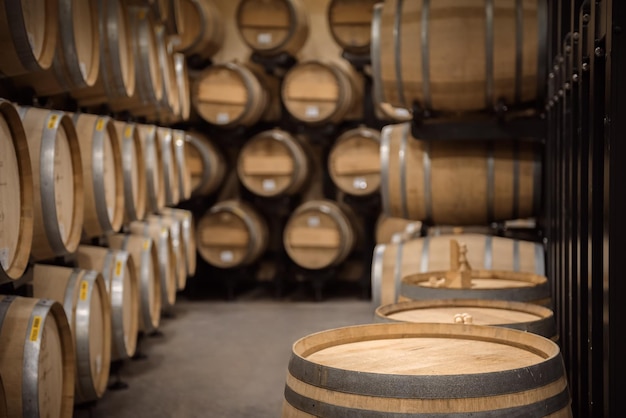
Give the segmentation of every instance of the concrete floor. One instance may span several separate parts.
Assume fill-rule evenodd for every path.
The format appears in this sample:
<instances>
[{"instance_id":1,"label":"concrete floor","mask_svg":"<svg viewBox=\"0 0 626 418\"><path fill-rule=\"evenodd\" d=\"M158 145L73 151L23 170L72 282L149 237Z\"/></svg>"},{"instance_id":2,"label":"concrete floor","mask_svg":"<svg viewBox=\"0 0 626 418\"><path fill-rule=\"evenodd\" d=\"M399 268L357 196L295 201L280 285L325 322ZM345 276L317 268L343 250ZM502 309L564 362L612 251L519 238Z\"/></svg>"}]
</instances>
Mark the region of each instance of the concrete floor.
<instances>
[{"instance_id":1,"label":"concrete floor","mask_svg":"<svg viewBox=\"0 0 626 418\"><path fill-rule=\"evenodd\" d=\"M77 410L75 417L108 418L198 418L216 417L251 418L280 417L286 371L293 342L299 338L314 332L344 326L371 322L373 315L373 305L356 297L337 297L318 302L295 298L287 298L277 301L268 294L254 290L250 293L230 303L217 299L179 299L175 308L175 317L163 319L161 330L164 336L145 338L141 344L141 351L149 357L145 360L129 361L121 370L122 379L130 386L126 391L108 391L92 410Z\"/></svg>"}]
</instances>

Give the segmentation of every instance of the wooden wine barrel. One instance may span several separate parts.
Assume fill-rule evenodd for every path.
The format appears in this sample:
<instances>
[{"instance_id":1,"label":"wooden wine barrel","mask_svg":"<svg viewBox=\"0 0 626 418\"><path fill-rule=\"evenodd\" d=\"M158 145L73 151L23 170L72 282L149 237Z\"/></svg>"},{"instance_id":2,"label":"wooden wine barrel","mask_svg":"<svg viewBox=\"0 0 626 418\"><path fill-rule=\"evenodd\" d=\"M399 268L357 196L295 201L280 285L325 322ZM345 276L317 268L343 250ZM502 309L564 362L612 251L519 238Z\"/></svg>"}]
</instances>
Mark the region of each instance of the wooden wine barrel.
<instances>
[{"instance_id":1,"label":"wooden wine barrel","mask_svg":"<svg viewBox=\"0 0 626 418\"><path fill-rule=\"evenodd\" d=\"M19 115L14 106L10 102L0 99L0 192L2 198L0 202L0 283L3 271L11 280L19 279L27 268L29 258L32 245L34 225L34 198L33 175L28 145L23 125Z\"/></svg>"},{"instance_id":2,"label":"wooden wine barrel","mask_svg":"<svg viewBox=\"0 0 626 418\"><path fill-rule=\"evenodd\" d=\"M159 60L159 46L156 29L156 25L152 16L145 7L129 6L127 10L131 31L130 36L132 40L136 82L134 95L128 97L110 98L108 104L111 109L116 112L129 111L134 114L136 110L154 109L163 97L163 82L161 68Z\"/></svg>"},{"instance_id":3,"label":"wooden wine barrel","mask_svg":"<svg viewBox=\"0 0 626 418\"><path fill-rule=\"evenodd\" d=\"M71 418L73 413L75 378L75 355L70 327L62 305L51 300L0 295L0 374L3 380L0 384L0 413L4 412L3 417L30 417Z\"/></svg>"},{"instance_id":4,"label":"wooden wine barrel","mask_svg":"<svg viewBox=\"0 0 626 418\"><path fill-rule=\"evenodd\" d=\"M62 112L19 106L18 111L22 119L30 154L34 192L34 226L30 260L36 261L69 254L75 251L81 238L84 216L84 196L82 168L79 145L76 130L70 118Z\"/></svg>"},{"instance_id":5,"label":"wooden wine barrel","mask_svg":"<svg viewBox=\"0 0 626 418\"><path fill-rule=\"evenodd\" d=\"M354 247L356 242L355 231L348 214L334 202L327 200L313 200L300 205L290 217L285 227L283 235L283 241L286 252L293 261L300 266L312 270L321 269L339 264L346 259Z\"/></svg>"},{"instance_id":6,"label":"wooden wine barrel","mask_svg":"<svg viewBox=\"0 0 626 418\"><path fill-rule=\"evenodd\" d=\"M394 235L403 233L408 226L412 224L411 229L418 232L422 229L422 223L418 221L412 221L400 218L389 217L383 214L381 214L378 219L376 225L376 244L382 244L391 243Z\"/></svg>"},{"instance_id":7,"label":"wooden wine barrel","mask_svg":"<svg viewBox=\"0 0 626 418\"><path fill-rule=\"evenodd\" d=\"M161 306L161 285L159 273L159 261L157 248L152 238L128 234L112 234L107 237L110 249L127 251L132 259L134 264L138 279L140 306L139 321L138 325L140 331L147 333L157 330L160 324Z\"/></svg>"},{"instance_id":8,"label":"wooden wine barrel","mask_svg":"<svg viewBox=\"0 0 626 418\"><path fill-rule=\"evenodd\" d=\"M396 323L363 325L334 329L309 335L297 341L293 347L286 380L283 418L309 417L386 416L420 417L431 416L487 416L496 417L527 416L572 417L571 402L563 360L558 345L548 339L534 334L511 329L488 326L456 324L429 324Z\"/></svg>"},{"instance_id":9,"label":"wooden wine barrel","mask_svg":"<svg viewBox=\"0 0 626 418\"><path fill-rule=\"evenodd\" d=\"M169 208L165 208L160 212L165 215L177 218L181 223L181 243L184 250L186 270L188 276L194 276L196 271L197 263L197 246L195 232L196 231L195 224L192 212L186 210Z\"/></svg>"},{"instance_id":10,"label":"wooden wine barrel","mask_svg":"<svg viewBox=\"0 0 626 418\"><path fill-rule=\"evenodd\" d=\"M58 17L60 23L58 27L58 38L56 42L56 50L51 67L47 70L34 72L15 77L13 81L19 87L32 87L38 96L48 96L90 87L94 86L99 76L100 60L100 38L98 28L98 9L95 1L73 0L61 0L58 5ZM28 10L33 9L36 5L29 5Z\"/></svg>"},{"instance_id":11,"label":"wooden wine barrel","mask_svg":"<svg viewBox=\"0 0 626 418\"><path fill-rule=\"evenodd\" d=\"M237 165L237 172L240 180L245 187L253 193L260 196L269 197L284 195L291 195L301 191L310 176L310 166L306 152L298 139L287 132L277 128L267 131L261 132L246 142L239 154Z\"/></svg>"},{"instance_id":12,"label":"wooden wine barrel","mask_svg":"<svg viewBox=\"0 0 626 418\"><path fill-rule=\"evenodd\" d=\"M548 308L532 304L518 302L495 300L468 299L458 300L453 299L449 300L430 300L405 302L381 306L375 310L375 322L444 323L457 323L500 326L537 334L553 340L556 336L556 325L553 312Z\"/></svg>"},{"instance_id":13,"label":"wooden wine barrel","mask_svg":"<svg viewBox=\"0 0 626 418\"><path fill-rule=\"evenodd\" d=\"M83 106L92 106L102 104L112 99L125 99L133 96L135 91L135 58L133 52L132 28L130 27L127 6L122 0L97 0L98 12L98 26L100 42L100 62L99 77L93 86L73 91L72 96Z\"/></svg>"},{"instance_id":14,"label":"wooden wine barrel","mask_svg":"<svg viewBox=\"0 0 626 418\"><path fill-rule=\"evenodd\" d=\"M191 95L193 105L200 117L209 123L223 127L248 126L255 124L260 119L267 107L269 101L267 92L256 75L246 67L236 63L227 63L212 66L203 71L194 82Z\"/></svg>"},{"instance_id":15,"label":"wooden wine barrel","mask_svg":"<svg viewBox=\"0 0 626 418\"><path fill-rule=\"evenodd\" d=\"M113 121L110 117L78 113L73 115L80 146L80 154L82 161L82 174L85 184L85 206L83 232L86 238L97 237L112 231L116 232L121 228L124 218L125 203L124 198L124 175L122 161L122 152L119 138Z\"/></svg>"},{"instance_id":16,"label":"wooden wine barrel","mask_svg":"<svg viewBox=\"0 0 626 418\"><path fill-rule=\"evenodd\" d=\"M377 59L376 54L380 54L381 70L373 73L374 84L379 84L384 92L385 100L394 106L410 109L415 100L422 108L453 113L486 109L492 110L500 99L510 106L540 100L545 94L546 64L544 56L547 45L547 4L538 0L521 2L498 2L475 0L462 3L452 1L420 2L394 0L385 2L380 21L380 49L372 52L372 59ZM456 57L452 66L449 57Z\"/></svg>"},{"instance_id":17,"label":"wooden wine barrel","mask_svg":"<svg viewBox=\"0 0 626 418\"><path fill-rule=\"evenodd\" d=\"M167 8L167 12L164 17L162 12L161 14L161 18L166 28L169 35L178 35L182 34L186 30L187 26L186 22L182 13L180 0L168 0L164 3Z\"/></svg>"},{"instance_id":18,"label":"wooden wine barrel","mask_svg":"<svg viewBox=\"0 0 626 418\"><path fill-rule=\"evenodd\" d=\"M137 124L136 126L142 145L144 151L146 171L147 207L149 211L157 212L164 207L166 203L165 184L163 168L163 158L161 150L161 143L157 137L157 127L153 125L149 125Z\"/></svg>"},{"instance_id":19,"label":"wooden wine barrel","mask_svg":"<svg viewBox=\"0 0 626 418\"><path fill-rule=\"evenodd\" d=\"M191 172L185 162L186 149L187 145L186 139L186 132L181 130L173 129L172 134L173 159L175 163L176 177L178 180L179 200L182 201L188 200L191 196L192 191L191 178Z\"/></svg>"},{"instance_id":20,"label":"wooden wine barrel","mask_svg":"<svg viewBox=\"0 0 626 418\"><path fill-rule=\"evenodd\" d=\"M300 121L313 124L331 122L338 122L342 120L355 104L358 96L355 86L350 74L336 64L316 61L308 61L295 65L286 75L282 87L281 95L286 109L292 117Z\"/></svg>"},{"instance_id":21,"label":"wooden wine barrel","mask_svg":"<svg viewBox=\"0 0 626 418\"><path fill-rule=\"evenodd\" d=\"M190 171L193 196L203 196L208 195L216 191L220 186L224 180L226 171L226 165L225 160L222 154L210 140L197 132L187 132L186 136L185 159L185 164Z\"/></svg>"},{"instance_id":22,"label":"wooden wine barrel","mask_svg":"<svg viewBox=\"0 0 626 418\"><path fill-rule=\"evenodd\" d=\"M541 186L541 152L536 144L525 142L496 141L490 142L472 141L422 141L412 138L409 123L384 127L381 136L381 190L384 212L388 215L446 225L479 225L502 220L532 217L540 213Z\"/></svg>"},{"instance_id":23,"label":"wooden wine barrel","mask_svg":"<svg viewBox=\"0 0 626 418\"><path fill-rule=\"evenodd\" d=\"M52 65L56 49L59 29L59 0L42 0L34 4L25 0L2 0L0 8L0 72L7 76L15 76L33 72L37 72L49 69Z\"/></svg>"},{"instance_id":24,"label":"wooden wine barrel","mask_svg":"<svg viewBox=\"0 0 626 418\"><path fill-rule=\"evenodd\" d=\"M168 205L176 205L180 199L180 191L178 181L178 173L176 167L176 161L174 156L173 137L173 131L169 128L158 127L156 130L156 141L160 143L161 159L163 166L163 175L165 194L165 203Z\"/></svg>"},{"instance_id":25,"label":"wooden wine barrel","mask_svg":"<svg viewBox=\"0 0 626 418\"><path fill-rule=\"evenodd\" d=\"M72 332L76 354L75 403L82 403L94 401L100 399L106 390L109 376L111 353L111 307L107 293L105 282L101 274L92 270L85 270L36 264L33 269L33 287L34 297L51 299L62 304L68 319Z\"/></svg>"},{"instance_id":26,"label":"wooden wine barrel","mask_svg":"<svg viewBox=\"0 0 626 418\"><path fill-rule=\"evenodd\" d=\"M203 58L210 58L221 49L224 41L224 28L223 17L213 1L211 0L180 0L181 13L186 23L184 32L180 36L180 41L176 48L187 56L197 55Z\"/></svg>"},{"instance_id":27,"label":"wooden wine barrel","mask_svg":"<svg viewBox=\"0 0 626 418\"><path fill-rule=\"evenodd\" d=\"M307 12L301 0L241 0L236 13L236 24L240 34L246 44L255 52L262 55L277 55L284 52L294 55L302 48L309 35L309 28Z\"/></svg>"},{"instance_id":28,"label":"wooden wine barrel","mask_svg":"<svg viewBox=\"0 0 626 418\"><path fill-rule=\"evenodd\" d=\"M177 281L177 267L175 263L176 257L173 246L169 228L156 222L144 222L136 221L130 223L129 229L132 234L145 238L151 238L157 248L159 264L159 277L161 284L161 307L163 311L170 310L174 305L176 301Z\"/></svg>"},{"instance_id":29,"label":"wooden wine barrel","mask_svg":"<svg viewBox=\"0 0 626 418\"><path fill-rule=\"evenodd\" d=\"M198 252L207 263L220 268L229 268L249 265L258 259L268 246L268 230L265 220L250 206L244 202L233 200L227 200L214 205L201 219L198 224L197 233Z\"/></svg>"},{"instance_id":30,"label":"wooden wine barrel","mask_svg":"<svg viewBox=\"0 0 626 418\"><path fill-rule=\"evenodd\" d=\"M166 120L171 118L175 115L180 114L180 94L178 88L178 84L174 58L171 51L172 47L167 39L167 35L164 27L161 25L156 28L157 36L160 68L162 72L163 90L163 96L159 104L157 114L151 117L156 117L160 120ZM149 115L153 115L150 111Z\"/></svg>"},{"instance_id":31,"label":"wooden wine barrel","mask_svg":"<svg viewBox=\"0 0 626 418\"><path fill-rule=\"evenodd\" d=\"M458 235L427 236L422 238L411 238L405 241L400 240L386 244L376 246L372 263L372 297L376 306L394 303L398 300L403 278L416 273L423 273L446 270L450 265L450 239L455 239L460 242L465 243L468 249L467 258L473 269L507 271L526 273L533 273L539 276L545 276L545 260L544 249L542 244L488 235L463 233Z\"/></svg>"},{"instance_id":32,"label":"wooden wine barrel","mask_svg":"<svg viewBox=\"0 0 626 418\"><path fill-rule=\"evenodd\" d=\"M97 271L101 273L105 281L111 304L111 318L112 336L111 361L123 360L131 357L135 354L137 343L139 312L139 289L138 278L134 263L128 252L121 250L115 250L96 246L80 245L76 254L76 262L79 268Z\"/></svg>"},{"instance_id":33,"label":"wooden wine barrel","mask_svg":"<svg viewBox=\"0 0 626 418\"><path fill-rule=\"evenodd\" d=\"M174 216L159 214L161 215L149 215L146 222L155 224L163 228L167 228L169 232L172 249L172 256L171 260L174 265L175 277L175 291L182 290L185 288L187 279L186 256L182 234L182 221Z\"/></svg>"},{"instance_id":34,"label":"wooden wine barrel","mask_svg":"<svg viewBox=\"0 0 626 418\"><path fill-rule=\"evenodd\" d=\"M125 220L130 221L141 220L145 217L147 202L147 176L146 163L144 153L144 144L141 139L137 124L115 121L114 123L121 146L122 166L123 172L124 188Z\"/></svg>"},{"instance_id":35,"label":"wooden wine barrel","mask_svg":"<svg viewBox=\"0 0 626 418\"><path fill-rule=\"evenodd\" d=\"M350 195L363 196L378 192L380 185L380 135L378 131L363 126L343 133L336 141L328 157L328 168L331 179L340 190Z\"/></svg>"},{"instance_id":36,"label":"wooden wine barrel","mask_svg":"<svg viewBox=\"0 0 626 418\"><path fill-rule=\"evenodd\" d=\"M373 10L374 5L379 1L375 0L331 0L328 10L328 22L331 34L337 43L346 51L355 54L368 54L371 40L371 29Z\"/></svg>"}]
</instances>

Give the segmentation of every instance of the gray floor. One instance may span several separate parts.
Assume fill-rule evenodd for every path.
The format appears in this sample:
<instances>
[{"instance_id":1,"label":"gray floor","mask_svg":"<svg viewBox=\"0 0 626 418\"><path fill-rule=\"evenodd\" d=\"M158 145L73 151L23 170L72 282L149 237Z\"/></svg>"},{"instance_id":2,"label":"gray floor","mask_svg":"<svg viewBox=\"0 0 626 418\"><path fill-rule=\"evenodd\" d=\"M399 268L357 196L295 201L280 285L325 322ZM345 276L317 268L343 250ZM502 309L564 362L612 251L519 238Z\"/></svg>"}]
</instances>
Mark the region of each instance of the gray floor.
<instances>
[{"instance_id":1,"label":"gray floor","mask_svg":"<svg viewBox=\"0 0 626 418\"><path fill-rule=\"evenodd\" d=\"M110 418L136 418L141 417L162 418L231 417L280 417L285 375L293 341L314 332L337 327L372 322L373 308L370 302L352 298L332 299L320 302L277 301L263 294L239 298L234 303L217 300L179 300L175 309L175 317L164 319L162 325L163 338L145 338L140 348L148 356L147 360L131 361L120 371L124 381L130 385L125 391L108 391L91 411L77 411L75 417Z\"/></svg>"}]
</instances>

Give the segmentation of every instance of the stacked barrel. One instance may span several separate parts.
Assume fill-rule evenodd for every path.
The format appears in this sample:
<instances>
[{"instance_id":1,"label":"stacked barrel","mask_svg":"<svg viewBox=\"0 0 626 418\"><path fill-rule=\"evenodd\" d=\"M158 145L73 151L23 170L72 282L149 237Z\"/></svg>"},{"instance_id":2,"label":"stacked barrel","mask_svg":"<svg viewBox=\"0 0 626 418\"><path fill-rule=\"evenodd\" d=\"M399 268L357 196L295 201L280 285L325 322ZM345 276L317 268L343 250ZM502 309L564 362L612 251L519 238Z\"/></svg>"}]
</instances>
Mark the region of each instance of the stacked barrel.
<instances>
[{"instance_id":1,"label":"stacked barrel","mask_svg":"<svg viewBox=\"0 0 626 418\"><path fill-rule=\"evenodd\" d=\"M1 1L1 53L2 91L6 98L0 101L0 294L0 324L0 416L72 417L74 405L99 400L107 389L111 362L128 360L136 354L139 334L158 331L162 314L173 309L177 292L185 289L187 277L195 274L196 253L193 214L176 206L190 198L198 180L186 164L188 145L194 141L187 131L170 127L189 118L190 100L186 61L174 46L182 33L172 13L167 14L152 2L45 0L35 6L26 1ZM201 187L217 187L221 177L211 172L208 180L201 176ZM201 157L215 162L221 156L213 150Z\"/></svg>"},{"instance_id":2,"label":"stacked barrel","mask_svg":"<svg viewBox=\"0 0 626 418\"><path fill-rule=\"evenodd\" d=\"M477 132L454 132L454 140L413 137L425 117L438 123L431 131L446 132L445 125L481 117L510 107L526 107L530 113L542 97L546 4L540 1L496 2L488 1L444 2L388 0L375 6L372 27L373 95L379 112L402 123L383 127L380 142L380 186L384 215L378 227L380 242L374 251L372 267L372 294L376 305L375 324L326 331L304 337L294 344L286 381L283 417L398 416L522 415L571 417L570 397L556 330L542 242L495 236L494 223L506 231L506 222L541 215L541 148L523 138L494 140ZM551 370L549 378L537 380L527 370ZM540 355L524 366L514 362L526 356L525 350Z\"/></svg>"}]
</instances>

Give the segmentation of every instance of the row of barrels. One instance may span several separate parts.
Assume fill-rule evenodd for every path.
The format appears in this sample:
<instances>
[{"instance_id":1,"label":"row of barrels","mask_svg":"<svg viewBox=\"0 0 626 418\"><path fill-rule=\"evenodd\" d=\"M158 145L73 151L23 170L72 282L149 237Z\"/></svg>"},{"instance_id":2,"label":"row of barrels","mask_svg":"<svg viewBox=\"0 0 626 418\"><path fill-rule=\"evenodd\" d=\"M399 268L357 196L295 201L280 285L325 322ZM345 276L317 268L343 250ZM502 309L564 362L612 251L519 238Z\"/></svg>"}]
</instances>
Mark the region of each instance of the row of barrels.
<instances>
[{"instance_id":1,"label":"row of barrels","mask_svg":"<svg viewBox=\"0 0 626 418\"><path fill-rule=\"evenodd\" d=\"M122 226L145 218L151 213L158 213L167 205L171 206L190 198L192 191L192 177L187 165L188 144L195 142L185 132L161 127L116 121L109 117L82 113L70 114L64 112L30 107L18 107L7 101L0 101L0 145L0 189L4 197L0 202L0 262L2 270L10 279L18 279L24 272L29 261L34 262L74 253L80 242L120 230ZM200 180L198 186L216 189L218 180L211 177L208 181Z\"/></svg>"},{"instance_id":2,"label":"row of barrels","mask_svg":"<svg viewBox=\"0 0 626 418\"><path fill-rule=\"evenodd\" d=\"M164 24L156 19L150 9L119 0L84 1L80 0L45 0L33 7L29 2L4 0L0 8L0 21L4 22L0 31L0 40L3 46L0 55L0 72L9 78L17 89L33 89L36 96L50 96L69 93L83 108L106 105L116 112L126 111L138 117L169 124L188 119L190 110L189 85L185 55L175 51Z\"/></svg>"},{"instance_id":3,"label":"row of barrels","mask_svg":"<svg viewBox=\"0 0 626 418\"><path fill-rule=\"evenodd\" d=\"M348 257L357 244L359 236L359 229L349 208L332 201L323 199L307 201L295 209L288 220L283 232L283 242L286 253L300 267L311 270L319 270L339 265ZM252 264L262 256L269 244L269 233L267 221L254 207L240 200L224 200L211 207L198 222L197 231L197 246L199 255L209 264L219 268L243 267Z\"/></svg>"},{"instance_id":4,"label":"row of barrels","mask_svg":"<svg viewBox=\"0 0 626 418\"><path fill-rule=\"evenodd\" d=\"M274 120L278 118L274 109L273 102L278 99L274 86L277 81L264 74L255 65L229 62L214 65L192 76L191 100L198 117L210 124L224 128L231 128L235 126L251 126L261 120ZM298 63L286 73L280 87L280 99L287 113L295 120L311 125L339 122L358 108L362 94L361 81L353 69L340 63L328 62L317 60L309 60Z\"/></svg>"},{"instance_id":5,"label":"row of barrels","mask_svg":"<svg viewBox=\"0 0 626 418\"><path fill-rule=\"evenodd\" d=\"M4 385L0 390L0 411L6 416L51 417L60 418L73 416L73 405L98 400L104 395L108 384L111 362L131 358L137 350L138 334L153 332L159 328L162 311L170 311L176 300L176 292L185 288L187 277L195 273L196 254L191 213L178 209L164 209L161 215L150 215L146 221L132 221L129 226L129 234L107 234L108 247L78 245L75 268L40 264L35 264L28 273L34 297L0 296L0 378Z\"/></svg>"}]
</instances>

